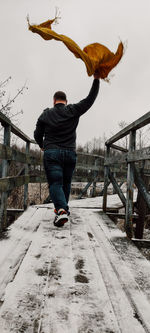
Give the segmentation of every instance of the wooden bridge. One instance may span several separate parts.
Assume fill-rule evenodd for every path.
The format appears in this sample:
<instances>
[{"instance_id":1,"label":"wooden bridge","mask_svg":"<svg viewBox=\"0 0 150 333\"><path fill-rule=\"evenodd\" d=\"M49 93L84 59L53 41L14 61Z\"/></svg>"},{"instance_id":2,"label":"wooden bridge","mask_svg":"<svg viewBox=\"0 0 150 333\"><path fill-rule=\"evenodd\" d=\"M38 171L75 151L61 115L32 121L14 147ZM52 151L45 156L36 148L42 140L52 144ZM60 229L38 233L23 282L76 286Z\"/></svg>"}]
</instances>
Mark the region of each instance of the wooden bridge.
<instances>
[{"instance_id":1,"label":"wooden bridge","mask_svg":"<svg viewBox=\"0 0 150 333\"><path fill-rule=\"evenodd\" d=\"M2 177L0 181L1 203L1 229L5 231L1 232L0 247L0 333L58 333L128 333L134 331L138 333L150 332L150 262L145 259L134 243L134 239L130 240L126 234L131 238L135 221L136 223L136 233L140 224L140 213L142 217L142 229L143 233L143 212L134 204L133 195L133 183L138 188L140 205L142 196L145 217L147 213L145 207L149 206L149 192L148 187L149 165L142 162L150 159L150 149L135 150L135 131L142 126L150 123L150 112L135 122L106 142L107 150L105 161L99 156L95 156L93 165L85 173L84 163L78 161L78 167L83 167L83 176L88 182L87 186L93 181L93 194L98 180L103 180L102 172L104 163L105 170L104 185L104 196L85 199L70 201L71 221L59 230L53 226L53 209L52 204L38 205L27 207L28 182L45 181L41 175L41 159L30 155L30 144L35 143L0 113L0 121L4 129L4 144L0 144L0 157L2 161ZM24 185L24 213L10 226L6 229L7 199L14 187ZM26 152L24 153L10 147L10 141L11 131L26 142ZM9 176L9 163L12 159L25 164L24 173L16 176ZM119 139L130 132L129 151L113 144ZM110 213L112 218L125 217L126 233L119 230L109 217ZM120 187L121 180L125 181L125 173L127 169L127 195L126 199ZM107 196L107 190L110 182L112 183L116 194ZM110 148L123 152L117 157L110 156ZM38 167L36 173L29 173L31 164ZM125 213L120 216L119 207L125 207Z\"/></svg>"}]
</instances>

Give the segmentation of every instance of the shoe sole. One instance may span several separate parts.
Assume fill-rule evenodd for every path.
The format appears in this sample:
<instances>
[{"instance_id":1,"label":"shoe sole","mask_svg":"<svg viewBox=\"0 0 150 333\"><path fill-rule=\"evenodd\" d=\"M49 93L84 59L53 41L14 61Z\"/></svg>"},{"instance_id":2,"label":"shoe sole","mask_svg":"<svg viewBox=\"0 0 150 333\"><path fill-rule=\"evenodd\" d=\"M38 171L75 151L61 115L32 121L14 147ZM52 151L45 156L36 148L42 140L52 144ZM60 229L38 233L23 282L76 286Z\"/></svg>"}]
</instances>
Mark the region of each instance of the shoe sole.
<instances>
[{"instance_id":1,"label":"shoe sole","mask_svg":"<svg viewBox=\"0 0 150 333\"><path fill-rule=\"evenodd\" d=\"M68 223L68 218L61 218L60 220L55 223L54 221L54 225L57 227L62 227L67 221Z\"/></svg>"}]
</instances>

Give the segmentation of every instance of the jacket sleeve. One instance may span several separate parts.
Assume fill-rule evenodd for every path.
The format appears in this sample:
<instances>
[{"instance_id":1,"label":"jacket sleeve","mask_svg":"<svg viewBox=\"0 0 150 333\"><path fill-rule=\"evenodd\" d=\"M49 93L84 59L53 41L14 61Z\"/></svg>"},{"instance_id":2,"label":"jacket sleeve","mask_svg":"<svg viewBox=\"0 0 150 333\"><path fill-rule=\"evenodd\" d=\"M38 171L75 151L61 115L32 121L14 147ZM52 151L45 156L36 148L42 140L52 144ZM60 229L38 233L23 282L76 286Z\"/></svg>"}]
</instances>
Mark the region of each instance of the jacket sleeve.
<instances>
[{"instance_id":1,"label":"jacket sleeve","mask_svg":"<svg viewBox=\"0 0 150 333\"><path fill-rule=\"evenodd\" d=\"M34 138L37 143L40 147L41 148L43 148L43 140L45 129L45 125L41 118L42 118L42 114L38 119L36 124L36 128L34 132Z\"/></svg>"},{"instance_id":2,"label":"jacket sleeve","mask_svg":"<svg viewBox=\"0 0 150 333\"><path fill-rule=\"evenodd\" d=\"M79 117L85 113L85 112L89 110L89 109L93 104L98 94L99 90L99 86L100 84L99 79L94 79L91 89L88 95L85 99L82 100L78 103L72 105L72 109L74 113L74 116L78 116Z\"/></svg>"}]
</instances>

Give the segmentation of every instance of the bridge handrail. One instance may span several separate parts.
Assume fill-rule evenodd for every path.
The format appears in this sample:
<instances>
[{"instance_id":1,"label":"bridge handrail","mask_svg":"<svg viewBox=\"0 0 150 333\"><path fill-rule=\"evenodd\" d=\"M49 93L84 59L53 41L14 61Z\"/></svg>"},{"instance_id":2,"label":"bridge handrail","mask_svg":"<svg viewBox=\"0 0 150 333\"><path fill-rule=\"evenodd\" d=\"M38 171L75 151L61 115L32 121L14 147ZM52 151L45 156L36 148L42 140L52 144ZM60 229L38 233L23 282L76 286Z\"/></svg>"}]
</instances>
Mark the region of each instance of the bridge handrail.
<instances>
[{"instance_id":1,"label":"bridge handrail","mask_svg":"<svg viewBox=\"0 0 150 333\"><path fill-rule=\"evenodd\" d=\"M105 144L108 146L108 145L112 145L115 142L119 140L130 133L131 129L133 131L141 128L150 123L150 111L148 112L138 119L130 124L113 136L108 140L107 140Z\"/></svg>"},{"instance_id":2,"label":"bridge handrail","mask_svg":"<svg viewBox=\"0 0 150 333\"><path fill-rule=\"evenodd\" d=\"M36 143L35 140L31 139L24 133L15 125L13 124L9 118L0 111L0 121L3 127L10 126L11 128L11 132L18 136L19 137L26 142L33 143L33 144Z\"/></svg>"},{"instance_id":3,"label":"bridge handrail","mask_svg":"<svg viewBox=\"0 0 150 333\"><path fill-rule=\"evenodd\" d=\"M14 161L19 162L24 164L26 163L30 165L38 165L42 164L42 160L39 157L33 156L32 157L30 153L21 152L17 149L11 147L0 143L0 159L2 159L10 161Z\"/></svg>"},{"instance_id":4,"label":"bridge handrail","mask_svg":"<svg viewBox=\"0 0 150 333\"><path fill-rule=\"evenodd\" d=\"M136 185L138 192L138 199L141 195L143 201L141 207L143 206L143 208L139 208L139 221L136 225L136 230L135 234L137 238L142 238L143 234L144 220L146 212L146 207L150 208L150 194L148 190L148 175L150 178L150 169L148 160L150 160L150 147L143 148L136 151L136 130L137 130L149 124L150 124L150 112L147 113L120 131L108 140L105 142L106 148L104 163L104 181L103 204L103 211L106 212L107 210L107 190L108 186L111 182L122 203L125 208L126 213L125 216L125 226L126 232L129 238L133 238L133 224L132 226L134 209L133 198L134 186ZM127 192L126 198L120 187L116 178L116 175L112 169L112 167L117 166L127 166L126 170L127 170ZM129 145L127 150L114 144L117 141L124 137L129 134ZM116 156L111 156L111 149L119 150L120 154ZM142 228L140 223L143 223Z\"/></svg>"}]
</instances>

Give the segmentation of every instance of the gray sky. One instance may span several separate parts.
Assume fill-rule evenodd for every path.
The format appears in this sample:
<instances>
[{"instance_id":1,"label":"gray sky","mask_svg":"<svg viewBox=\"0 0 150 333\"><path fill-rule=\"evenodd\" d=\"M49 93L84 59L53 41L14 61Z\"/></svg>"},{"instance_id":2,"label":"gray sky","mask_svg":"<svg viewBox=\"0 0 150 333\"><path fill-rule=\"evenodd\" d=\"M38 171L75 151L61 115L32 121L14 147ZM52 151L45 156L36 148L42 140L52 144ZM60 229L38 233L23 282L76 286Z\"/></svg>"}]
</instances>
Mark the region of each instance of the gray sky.
<instances>
[{"instance_id":1,"label":"gray sky","mask_svg":"<svg viewBox=\"0 0 150 333\"><path fill-rule=\"evenodd\" d=\"M38 24L54 17L56 5L61 10L61 19L58 25L53 25L54 30L70 37L82 48L88 44L98 42L108 47L111 51L115 52L120 40L127 43L126 51L120 63L110 74L114 74L109 85L101 79L101 86L99 95L93 107L81 118L77 133L77 143L84 143L94 137L103 136L104 132L108 138L119 130L118 122L122 120L130 123L150 110L149 78L150 74L150 0L81 0L4 0L0 0L0 10L1 58L0 65L1 81L11 74L12 79L9 89L12 94L27 81L28 89L14 105L16 111L23 109L24 113L20 118L20 128L32 138L37 118L42 112L44 108L52 106L52 96L56 90L64 90L67 94L69 103L77 102L87 96L92 83L92 78L87 75L84 63L80 60L75 58L61 42L53 41L45 41L38 35L28 31L26 17L29 13L30 23Z\"/></svg>"}]
</instances>

